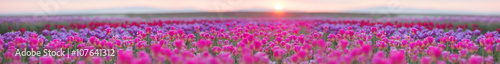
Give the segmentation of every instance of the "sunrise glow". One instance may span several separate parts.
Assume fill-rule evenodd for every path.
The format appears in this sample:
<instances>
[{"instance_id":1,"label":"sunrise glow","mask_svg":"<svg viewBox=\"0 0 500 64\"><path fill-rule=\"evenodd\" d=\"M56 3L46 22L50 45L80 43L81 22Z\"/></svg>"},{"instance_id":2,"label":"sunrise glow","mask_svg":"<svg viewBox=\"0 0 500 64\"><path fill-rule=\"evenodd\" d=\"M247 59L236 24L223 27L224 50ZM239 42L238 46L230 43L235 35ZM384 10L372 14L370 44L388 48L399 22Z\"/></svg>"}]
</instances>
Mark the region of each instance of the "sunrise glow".
<instances>
[{"instance_id":1,"label":"sunrise glow","mask_svg":"<svg viewBox=\"0 0 500 64\"><path fill-rule=\"evenodd\" d=\"M282 10L284 8L282 3L276 3L275 6L275 10Z\"/></svg>"}]
</instances>

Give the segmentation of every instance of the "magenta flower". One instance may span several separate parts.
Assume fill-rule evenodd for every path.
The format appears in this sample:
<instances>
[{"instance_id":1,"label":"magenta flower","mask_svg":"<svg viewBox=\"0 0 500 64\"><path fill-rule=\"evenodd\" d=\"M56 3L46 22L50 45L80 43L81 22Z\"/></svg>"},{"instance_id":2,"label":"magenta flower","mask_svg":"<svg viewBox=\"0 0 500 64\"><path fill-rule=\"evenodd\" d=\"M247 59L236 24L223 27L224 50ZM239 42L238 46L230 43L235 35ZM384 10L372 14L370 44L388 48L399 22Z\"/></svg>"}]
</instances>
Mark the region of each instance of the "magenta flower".
<instances>
[{"instance_id":1,"label":"magenta flower","mask_svg":"<svg viewBox=\"0 0 500 64\"><path fill-rule=\"evenodd\" d=\"M496 51L499 52L500 52L500 44L496 44Z\"/></svg>"},{"instance_id":2,"label":"magenta flower","mask_svg":"<svg viewBox=\"0 0 500 64\"><path fill-rule=\"evenodd\" d=\"M451 54L450 57L449 61L453 63L458 63L460 60L460 56L457 54Z\"/></svg>"},{"instance_id":3,"label":"magenta flower","mask_svg":"<svg viewBox=\"0 0 500 64\"><path fill-rule=\"evenodd\" d=\"M493 56L489 55L490 56L486 56L488 57L484 59L484 64L494 64L495 62Z\"/></svg>"},{"instance_id":4,"label":"magenta flower","mask_svg":"<svg viewBox=\"0 0 500 64\"><path fill-rule=\"evenodd\" d=\"M453 36L451 36L447 39L449 39L450 43L452 43L452 44L456 42L456 38Z\"/></svg>"},{"instance_id":5,"label":"magenta flower","mask_svg":"<svg viewBox=\"0 0 500 64\"><path fill-rule=\"evenodd\" d=\"M31 38L37 38L38 36L38 34L36 33L30 33Z\"/></svg>"},{"instance_id":6,"label":"magenta flower","mask_svg":"<svg viewBox=\"0 0 500 64\"><path fill-rule=\"evenodd\" d=\"M412 35L416 35L416 34L418 30L416 28L412 28L411 31Z\"/></svg>"},{"instance_id":7,"label":"magenta flower","mask_svg":"<svg viewBox=\"0 0 500 64\"><path fill-rule=\"evenodd\" d=\"M87 64L86 61L80 60L82 61L78 61L77 64Z\"/></svg>"},{"instance_id":8,"label":"magenta flower","mask_svg":"<svg viewBox=\"0 0 500 64\"><path fill-rule=\"evenodd\" d=\"M39 63L38 59L39 60L37 57L33 57L33 56L28 59L30 60L29 63L31 64L35 64Z\"/></svg>"},{"instance_id":9,"label":"magenta flower","mask_svg":"<svg viewBox=\"0 0 500 64\"><path fill-rule=\"evenodd\" d=\"M39 42L39 40L34 38L30 38L29 41L29 45L32 46L38 46L39 44L38 40Z\"/></svg>"},{"instance_id":10,"label":"magenta flower","mask_svg":"<svg viewBox=\"0 0 500 64\"><path fill-rule=\"evenodd\" d=\"M447 60L450 59L450 55L451 56L449 51L443 51L441 54L443 58L443 60Z\"/></svg>"},{"instance_id":11,"label":"magenta flower","mask_svg":"<svg viewBox=\"0 0 500 64\"><path fill-rule=\"evenodd\" d=\"M423 64L431 64L432 62L432 58L428 56L425 56L421 58L420 63Z\"/></svg>"},{"instance_id":12,"label":"magenta flower","mask_svg":"<svg viewBox=\"0 0 500 64\"><path fill-rule=\"evenodd\" d=\"M147 34L151 34L152 30L152 27L146 27L145 30Z\"/></svg>"},{"instance_id":13,"label":"magenta flower","mask_svg":"<svg viewBox=\"0 0 500 64\"><path fill-rule=\"evenodd\" d=\"M186 47L184 43L184 41L180 40L175 40L173 44L176 48L181 49L185 48Z\"/></svg>"},{"instance_id":14,"label":"magenta flower","mask_svg":"<svg viewBox=\"0 0 500 64\"><path fill-rule=\"evenodd\" d=\"M134 59L134 55L133 55L132 51L123 51L123 49L120 53L120 50L117 55L117 62L116 60L117 64L134 64L132 63Z\"/></svg>"},{"instance_id":15,"label":"magenta flower","mask_svg":"<svg viewBox=\"0 0 500 64\"><path fill-rule=\"evenodd\" d=\"M217 46L214 46L212 49L212 50L215 54L219 54L221 52L221 48Z\"/></svg>"},{"instance_id":16,"label":"magenta flower","mask_svg":"<svg viewBox=\"0 0 500 64\"><path fill-rule=\"evenodd\" d=\"M377 40L375 46L379 49L387 49L388 46L386 42L382 41L379 40L378 42Z\"/></svg>"},{"instance_id":17,"label":"magenta flower","mask_svg":"<svg viewBox=\"0 0 500 64\"><path fill-rule=\"evenodd\" d=\"M146 41L139 41L139 42L135 44L135 47L140 50L142 50L146 48L147 46L148 48L148 43L147 45Z\"/></svg>"},{"instance_id":18,"label":"magenta flower","mask_svg":"<svg viewBox=\"0 0 500 64\"><path fill-rule=\"evenodd\" d=\"M15 42L16 46L20 46L20 45L25 43L26 41L26 39L21 37L15 37L14 44Z\"/></svg>"},{"instance_id":19,"label":"magenta flower","mask_svg":"<svg viewBox=\"0 0 500 64\"><path fill-rule=\"evenodd\" d=\"M152 62L149 54L144 51L141 51L137 53L137 56L138 58L134 60L134 64L152 64Z\"/></svg>"},{"instance_id":20,"label":"magenta flower","mask_svg":"<svg viewBox=\"0 0 500 64\"><path fill-rule=\"evenodd\" d=\"M105 29L106 34L109 35L112 33L112 29L110 28L106 28L108 29Z\"/></svg>"},{"instance_id":21,"label":"magenta flower","mask_svg":"<svg viewBox=\"0 0 500 64\"><path fill-rule=\"evenodd\" d=\"M284 54L285 54L285 51L281 49L277 48L279 49L273 49L273 53L275 61L276 60L281 60L282 59Z\"/></svg>"},{"instance_id":22,"label":"magenta flower","mask_svg":"<svg viewBox=\"0 0 500 64\"><path fill-rule=\"evenodd\" d=\"M99 57L92 57L92 64L102 64L102 59Z\"/></svg>"},{"instance_id":23,"label":"magenta flower","mask_svg":"<svg viewBox=\"0 0 500 64\"><path fill-rule=\"evenodd\" d=\"M494 53L493 52L493 45L486 45L486 47L484 47L484 51L488 54Z\"/></svg>"},{"instance_id":24,"label":"magenta flower","mask_svg":"<svg viewBox=\"0 0 500 64\"><path fill-rule=\"evenodd\" d=\"M391 53L389 57L390 57L390 60L392 64L406 64L407 62L406 61L406 57L404 51L403 53L401 52L395 51L391 51Z\"/></svg>"},{"instance_id":25,"label":"magenta flower","mask_svg":"<svg viewBox=\"0 0 500 64\"><path fill-rule=\"evenodd\" d=\"M374 34L378 32L377 30L379 30L375 27L372 27L371 30L372 33Z\"/></svg>"},{"instance_id":26,"label":"magenta flower","mask_svg":"<svg viewBox=\"0 0 500 64\"><path fill-rule=\"evenodd\" d=\"M56 62L53 57L47 56L44 56L40 57L40 63L49 64L56 64Z\"/></svg>"},{"instance_id":27,"label":"magenta flower","mask_svg":"<svg viewBox=\"0 0 500 64\"><path fill-rule=\"evenodd\" d=\"M347 48L350 44L350 42L346 40L340 40L337 46L337 48L342 49L343 49Z\"/></svg>"},{"instance_id":28,"label":"magenta flower","mask_svg":"<svg viewBox=\"0 0 500 64\"><path fill-rule=\"evenodd\" d=\"M446 64L446 62L441 60L439 61L437 61L436 64Z\"/></svg>"},{"instance_id":29,"label":"magenta flower","mask_svg":"<svg viewBox=\"0 0 500 64\"><path fill-rule=\"evenodd\" d=\"M466 57L468 53L466 49L463 49L459 51L459 53L460 57L465 58Z\"/></svg>"},{"instance_id":30,"label":"magenta flower","mask_svg":"<svg viewBox=\"0 0 500 64\"><path fill-rule=\"evenodd\" d=\"M373 56L372 60L371 61L372 64L387 64L392 63L386 58L385 57L385 52L379 51L375 54L377 56Z\"/></svg>"},{"instance_id":31,"label":"magenta flower","mask_svg":"<svg viewBox=\"0 0 500 64\"><path fill-rule=\"evenodd\" d=\"M474 55L470 56L470 57L467 62L469 62L466 64L482 64L483 62L483 57L481 56L475 55Z\"/></svg>"},{"instance_id":32,"label":"magenta flower","mask_svg":"<svg viewBox=\"0 0 500 64\"><path fill-rule=\"evenodd\" d=\"M233 45L225 45L227 46L223 46L223 50L224 52L228 52L233 53L235 50L236 52L236 50Z\"/></svg>"},{"instance_id":33,"label":"magenta flower","mask_svg":"<svg viewBox=\"0 0 500 64\"><path fill-rule=\"evenodd\" d=\"M212 46L212 41L208 40L204 40L202 39L197 42L196 43L197 49L202 52L208 49Z\"/></svg>"},{"instance_id":34,"label":"magenta flower","mask_svg":"<svg viewBox=\"0 0 500 64\"><path fill-rule=\"evenodd\" d=\"M313 42L313 46L318 49L320 50L324 50L326 46L326 42L323 41L325 40L315 40L315 42ZM343 43L346 44L350 44L348 43ZM344 48L343 46L342 48Z\"/></svg>"},{"instance_id":35,"label":"magenta flower","mask_svg":"<svg viewBox=\"0 0 500 64\"><path fill-rule=\"evenodd\" d=\"M431 46L429 47L428 48L428 52L427 50L428 55L433 59L431 60L436 60L440 58L442 53L442 49L441 49L438 47Z\"/></svg>"},{"instance_id":36,"label":"magenta flower","mask_svg":"<svg viewBox=\"0 0 500 64\"><path fill-rule=\"evenodd\" d=\"M448 39L447 38L449 37L446 36L444 37L443 37L439 39L441 44L445 44L446 43Z\"/></svg>"}]
</instances>

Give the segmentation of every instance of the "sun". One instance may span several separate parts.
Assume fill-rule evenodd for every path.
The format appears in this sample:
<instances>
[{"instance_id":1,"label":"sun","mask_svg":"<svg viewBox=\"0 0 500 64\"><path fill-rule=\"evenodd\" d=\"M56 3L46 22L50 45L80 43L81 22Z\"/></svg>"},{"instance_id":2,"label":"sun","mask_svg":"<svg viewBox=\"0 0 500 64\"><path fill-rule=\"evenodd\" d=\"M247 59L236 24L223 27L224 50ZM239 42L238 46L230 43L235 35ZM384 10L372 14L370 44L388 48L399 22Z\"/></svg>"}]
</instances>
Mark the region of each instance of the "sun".
<instances>
[{"instance_id":1,"label":"sun","mask_svg":"<svg viewBox=\"0 0 500 64\"><path fill-rule=\"evenodd\" d=\"M284 8L282 3L276 3L274 8L277 10L282 10Z\"/></svg>"}]
</instances>

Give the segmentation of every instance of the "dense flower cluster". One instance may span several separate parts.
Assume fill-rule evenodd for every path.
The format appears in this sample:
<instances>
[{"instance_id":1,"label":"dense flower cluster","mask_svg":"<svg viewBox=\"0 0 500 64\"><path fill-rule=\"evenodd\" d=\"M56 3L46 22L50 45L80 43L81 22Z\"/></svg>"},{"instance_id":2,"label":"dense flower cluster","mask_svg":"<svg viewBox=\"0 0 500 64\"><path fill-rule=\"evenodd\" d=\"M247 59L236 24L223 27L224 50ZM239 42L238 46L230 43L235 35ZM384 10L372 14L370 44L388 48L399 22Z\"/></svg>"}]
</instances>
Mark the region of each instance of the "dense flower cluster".
<instances>
[{"instance_id":1,"label":"dense flower cluster","mask_svg":"<svg viewBox=\"0 0 500 64\"><path fill-rule=\"evenodd\" d=\"M368 21L358 20L314 21L315 20L299 21L265 21L243 20L217 20L211 21L205 20L198 22L181 22L163 21L159 20L152 23L138 23L134 22L112 23L106 23L92 22L88 24L79 24L68 27L59 27L50 31L50 25L40 33L28 31L22 31L8 32L0 36L0 43L4 43L0 49L2 56L2 63L30 63L57 64L70 63L83 64L87 63L98 64L108 63L127 64L162 64L166 63L177 64L269 64L277 63L288 64L298 63L303 64L405 64L409 63L432 64L462 63L465 64L493 64L498 61L500 52L500 36L497 31L487 32L482 32L479 30L462 29L461 27L452 27L458 29L442 28L442 24L426 23L399 23L395 22L379 23L372 23ZM67 52L65 56L20 56L15 54L17 49L23 49L25 48L39 50L47 49L52 50L60 50L93 49L111 49L116 51L113 56L74 56Z\"/></svg>"}]
</instances>

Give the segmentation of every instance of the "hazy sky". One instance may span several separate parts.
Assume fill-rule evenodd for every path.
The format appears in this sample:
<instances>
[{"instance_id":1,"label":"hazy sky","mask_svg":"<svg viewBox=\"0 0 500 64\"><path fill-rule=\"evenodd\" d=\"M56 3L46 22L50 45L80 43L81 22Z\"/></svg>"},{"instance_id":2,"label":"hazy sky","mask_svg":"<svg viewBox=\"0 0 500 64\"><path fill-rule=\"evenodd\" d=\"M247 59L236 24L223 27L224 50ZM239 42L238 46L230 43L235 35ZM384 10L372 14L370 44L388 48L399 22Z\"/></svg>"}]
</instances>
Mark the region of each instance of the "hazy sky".
<instances>
[{"instance_id":1,"label":"hazy sky","mask_svg":"<svg viewBox=\"0 0 500 64\"><path fill-rule=\"evenodd\" d=\"M263 8L274 9L275 3L282 3L285 10L290 10L308 12L335 12L356 9L375 7L384 7L407 8L436 9L443 10L460 10L464 11L487 12L500 12L500 0L0 0L0 13L32 12L56 11L71 10L97 9L110 8L133 7L147 7L167 9L180 9L189 8L201 10L206 11L228 11L244 9L251 8Z\"/></svg>"}]
</instances>

